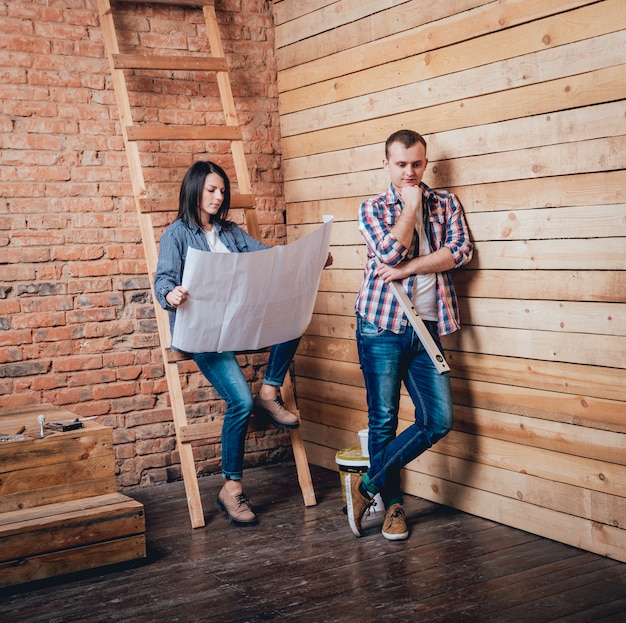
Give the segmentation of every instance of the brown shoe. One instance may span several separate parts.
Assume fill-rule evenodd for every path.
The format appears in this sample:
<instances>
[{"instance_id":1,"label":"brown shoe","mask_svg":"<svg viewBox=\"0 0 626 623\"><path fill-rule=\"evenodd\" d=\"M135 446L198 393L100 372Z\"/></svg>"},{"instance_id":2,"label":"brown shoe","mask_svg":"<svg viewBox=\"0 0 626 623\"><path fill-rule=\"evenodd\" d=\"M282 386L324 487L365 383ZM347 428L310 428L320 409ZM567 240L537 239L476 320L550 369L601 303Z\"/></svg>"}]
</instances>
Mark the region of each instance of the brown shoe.
<instances>
[{"instance_id":1,"label":"brown shoe","mask_svg":"<svg viewBox=\"0 0 626 623\"><path fill-rule=\"evenodd\" d=\"M391 505L386 511L382 529L382 534L385 539L393 541L408 539L409 533L406 523L404 509L400 504L396 503Z\"/></svg>"},{"instance_id":2,"label":"brown shoe","mask_svg":"<svg viewBox=\"0 0 626 623\"><path fill-rule=\"evenodd\" d=\"M361 475L354 473L346 473L344 477L347 504L346 509L350 527L353 533L357 537L362 536L362 528L361 524L363 517L369 510L374 503L373 497L366 497L366 493L363 492Z\"/></svg>"},{"instance_id":3,"label":"brown shoe","mask_svg":"<svg viewBox=\"0 0 626 623\"><path fill-rule=\"evenodd\" d=\"M221 511L225 512L230 523L239 527L244 527L253 526L258 524L258 520L255 514L251 509L248 498L244 492L233 496L226 493L223 487L216 498L216 505Z\"/></svg>"},{"instance_id":4,"label":"brown shoe","mask_svg":"<svg viewBox=\"0 0 626 623\"><path fill-rule=\"evenodd\" d=\"M291 429L299 427L299 420L297 416L286 409L282 401L278 396L272 400L267 400L263 399L257 394L254 399L255 408L268 416L277 427Z\"/></svg>"}]
</instances>

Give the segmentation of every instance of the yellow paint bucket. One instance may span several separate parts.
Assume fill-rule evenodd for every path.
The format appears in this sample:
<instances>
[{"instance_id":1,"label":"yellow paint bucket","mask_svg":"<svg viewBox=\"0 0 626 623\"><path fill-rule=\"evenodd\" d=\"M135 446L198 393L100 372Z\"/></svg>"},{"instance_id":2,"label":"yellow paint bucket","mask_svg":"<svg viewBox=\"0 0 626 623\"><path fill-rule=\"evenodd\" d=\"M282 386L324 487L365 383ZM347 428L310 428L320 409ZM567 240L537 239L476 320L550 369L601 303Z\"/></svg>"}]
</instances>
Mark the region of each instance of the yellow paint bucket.
<instances>
[{"instance_id":1,"label":"yellow paint bucket","mask_svg":"<svg viewBox=\"0 0 626 623\"><path fill-rule=\"evenodd\" d=\"M370 465L368 457L363 455L361 446L352 447L340 450L336 453L335 460L339 467L342 496L343 502L346 503L346 484L345 486L346 475L354 473L362 475L366 473ZM384 509L383 503L379 493L374 498L374 503L371 510L376 513Z\"/></svg>"}]
</instances>

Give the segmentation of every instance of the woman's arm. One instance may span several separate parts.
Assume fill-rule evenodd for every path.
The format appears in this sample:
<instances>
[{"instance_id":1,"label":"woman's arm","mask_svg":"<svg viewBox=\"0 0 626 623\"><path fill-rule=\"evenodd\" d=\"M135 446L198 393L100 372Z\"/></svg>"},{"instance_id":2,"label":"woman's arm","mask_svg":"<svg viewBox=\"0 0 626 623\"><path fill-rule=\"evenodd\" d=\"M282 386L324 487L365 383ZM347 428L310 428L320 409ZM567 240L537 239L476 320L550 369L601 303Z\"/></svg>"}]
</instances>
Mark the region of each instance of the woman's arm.
<instances>
[{"instance_id":1,"label":"woman's arm","mask_svg":"<svg viewBox=\"0 0 626 623\"><path fill-rule=\"evenodd\" d=\"M174 227L170 226L163 234L160 240L159 256L155 275L154 286L154 291L158 302L163 308L171 311L175 309L176 305L173 305L168 298L169 293L175 290L181 284L184 265L183 257L186 252L186 246L182 237L177 235Z\"/></svg>"}]
</instances>

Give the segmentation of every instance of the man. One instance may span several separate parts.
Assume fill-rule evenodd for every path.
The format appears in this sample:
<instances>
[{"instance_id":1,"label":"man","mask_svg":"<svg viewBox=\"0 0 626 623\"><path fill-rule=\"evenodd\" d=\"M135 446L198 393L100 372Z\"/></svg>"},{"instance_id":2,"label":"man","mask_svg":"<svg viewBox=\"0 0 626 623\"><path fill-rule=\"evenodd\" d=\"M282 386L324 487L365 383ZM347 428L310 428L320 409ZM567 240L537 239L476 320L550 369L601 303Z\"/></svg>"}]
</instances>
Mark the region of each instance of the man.
<instances>
[{"instance_id":1,"label":"man","mask_svg":"<svg viewBox=\"0 0 626 623\"><path fill-rule=\"evenodd\" d=\"M383 164L392 182L384 192L363 202L359 211L359 229L366 242L368 253L363 282L356 300L357 325L356 336L360 363L367 391L370 467L366 475L346 474L347 513L352 532L358 537L362 535L361 521L377 493L381 494L386 510L381 534L388 540L402 540L408 537L400 486L400 470L448 433L454 423L449 375L439 374L394 296L389 283L399 279L439 348L439 335L449 334L460 328L457 303L450 275L451 270L468 262L473 251L460 201L450 192L432 190L421 181L428 163L426 142L419 133L409 130L399 130L387 139ZM415 421L397 437L398 417L401 381L405 385L415 407Z\"/></svg>"}]
</instances>

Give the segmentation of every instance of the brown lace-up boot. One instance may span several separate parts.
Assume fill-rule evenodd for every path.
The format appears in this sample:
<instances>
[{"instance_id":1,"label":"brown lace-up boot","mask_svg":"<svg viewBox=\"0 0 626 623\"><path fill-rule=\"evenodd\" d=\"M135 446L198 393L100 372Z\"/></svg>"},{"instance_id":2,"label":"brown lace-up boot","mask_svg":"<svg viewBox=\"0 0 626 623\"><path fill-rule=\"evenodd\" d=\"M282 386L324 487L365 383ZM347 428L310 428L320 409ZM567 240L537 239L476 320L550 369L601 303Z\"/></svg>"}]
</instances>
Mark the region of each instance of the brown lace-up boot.
<instances>
[{"instance_id":1,"label":"brown lace-up boot","mask_svg":"<svg viewBox=\"0 0 626 623\"><path fill-rule=\"evenodd\" d=\"M234 495L229 494L222 488L216 499L216 505L221 511L225 512L230 523L239 527L244 527L253 526L258 524L258 520L255 514L251 509L248 498L244 492Z\"/></svg>"}]
</instances>

